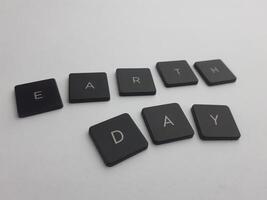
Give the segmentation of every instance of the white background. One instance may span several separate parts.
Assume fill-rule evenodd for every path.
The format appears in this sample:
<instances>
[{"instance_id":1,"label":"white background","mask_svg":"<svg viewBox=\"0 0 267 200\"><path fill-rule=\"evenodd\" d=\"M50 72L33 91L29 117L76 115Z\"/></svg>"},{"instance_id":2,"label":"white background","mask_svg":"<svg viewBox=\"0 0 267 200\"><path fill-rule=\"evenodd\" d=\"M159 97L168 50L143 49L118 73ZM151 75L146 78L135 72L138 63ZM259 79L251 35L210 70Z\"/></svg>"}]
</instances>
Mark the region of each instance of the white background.
<instances>
[{"instance_id":1,"label":"white background","mask_svg":"<svg viewBox=\"0 0 267 200\"><path fill-rule=\"evenodd\" d=\"M54 200L123 199L173 199L214 200L220 199L265 200L267 196L267 129L266 125L267 113L266 99L267 47L267 4L265 0L230 0L226 1L206 0L199 1L187 0L105 0L0 0L0 126L0 200ZM241 133L240 141L201 141L195 131L194 138L159 146L152 144L141 116L141 108L170 102L176 102L181 105L192 126L196 131L190 110L194 103L225 104L230 107ZM135 121L149 142L149 149L111 168L105 167L88 134L88 127L125 112L129 113ZM212 87L208 87L199 76L199 85L166 89L155 69L156 62L160 61L185 59L192 65L196 61L221 58L238 78L236 83ZM22 119L17 118L14 94L14 85L40 80L47 78L56 78L64 104L63 109ZM98 72L107 71L112 99L108 102L75 104L68 104L68 74L72 72ZM119 97L114 71L119 67L147 67L151 69L157 90L156 96L136 97Z\"/></svg>"}]
</instances>

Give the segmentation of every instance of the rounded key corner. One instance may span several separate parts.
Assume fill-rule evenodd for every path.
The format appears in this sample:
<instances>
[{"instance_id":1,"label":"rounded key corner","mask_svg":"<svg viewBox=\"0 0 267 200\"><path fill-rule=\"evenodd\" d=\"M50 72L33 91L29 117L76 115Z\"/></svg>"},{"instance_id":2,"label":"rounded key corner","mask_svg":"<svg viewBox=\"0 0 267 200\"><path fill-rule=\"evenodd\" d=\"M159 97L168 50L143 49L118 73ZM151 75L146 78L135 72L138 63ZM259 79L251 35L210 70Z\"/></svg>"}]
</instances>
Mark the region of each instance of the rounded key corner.
<instances>
[{"instance_id":1,"label":"rounded key corner","mask_svg":"<svg viewBox=\"0 0 267 200\"><path fill-rule=\"evenodd\" d=\"M128 114L130 113L124 113L118 116L130 118L132 117Z\"/></svg>"},{"instance_id":2,"label":"rounded key corner","mask_svg":"<svg viewBox=\"0 0 267 200\"><path fill-rule=\"evenodd\" d=\"M194 104L191 106L191 110L194 111L195 108L201 104Z\"/></svg>"},{"instance_id":3,"label":"rounded key corner","mask_svg":"<svg viewBox=\"0 0 267 200\"><path fill-rule=\"evenodd\" d=\"M94 126L89 127L88 132L88 134L92 137L93 137L94 129L96 126L97 125L92 125Z\"/></svg>"},{"instance_id":4,"label":"rounded key corner","mask_svg":"<svg viewBox=\"0 0 267 200\"><path fill-rule=\"evenodd\" d=\"M204 79L207 85L210 86L215 86L219 84L211 82L207 79Z\"/></svg>"},{"instance_id":5,"label":"rounded key corner","mask_svg":"<svg viewBox=\"0 0 267 200\"><path fill-rule=\"evenodd\" d=\"M110 101L111 100L110 96L107 96L107 97L102 100L104 101Z\"/></svg>"},{"instance_id":6,"label":"rounded key corner","mask_svg":"<svg viewBox=\"0 0 267 200\"><path fill-rule=\"evenodd\" d=\"M203 134L199 131L199 135L198 133L200 139L203 140L212 140L210 139L209 138L204 136L205 135L201 135Z\"/></svg>"},{"instance_id":7,"label":"rounded key corner","mask_svg":"<svg viewBox=\"0 0 267 200\"><path fill-rule=\"evenodd\" d=\"M54 78L49 78L51 79L46 79L48 80L55 81L56 83L56 79Z\"/></svg>"},{"instance_id":8,"label":"rounded key corner","mask_svg":"<svg viewBox=\"0 0 267 200\"><path fill-rule=\"evenodd\" d=\"M124 69L122 68L117 68L116 70L116 74L122 71Z\"/></svg>"},{"instance_id":9,"label":"rounded key corner","mask_svg":"<svg viewBox=\"0 0 267 200\"><path fill-rule=\"evenodd\" d=\"M140 68L147 71L150 73L152 73L151 72L150 68ZM151 74L151 75L152 75L153 74Z\"/></svg>"},{"instance_id":10,"label":"rounded key corner","mask_svg":"<svg viewBox=\"0 0 267 200\"><path fill-rule=\"evenodd\" d=\"M198 85L198 80L197 80L193 82L192 81L190 85Z\"/></svg>"},{"instance_id":11,"label":"rounded key corner","mask_svg":"<svg viewBox=\"0 0 267 200\"><path fill-rule=\"evenodd\" d=\"M241 138L241 134L239 132L237 136L232 139L236 140L239 140Z\"/></svg>"},{"instance_id":12,"label":"rounded key corner","mask_svg":"<svg viewBox=\"0 0 267 200\"><path fill-rule=\"evenodd\" d=\"M19 86L19 85L15 85L14 89L16 94L17 90L18 92Z\"/></svg>"},{"instance_id":13,"label":"rounded key corner","mask_svg":"<svg viewBox=\"0 0 267 200\"><path fill-rule=\"evenodd\" d=\"M192 80L192 84L197 85L199 81L199 80L195 75L194 80L193 82Z\"/></svg>"},{"instance_id":14,"label":"rounded key corner","mask_svg":"<svg viewBox=\"0 0 267 200\"><path fill-rule=\"evenodd\" d=\"M144 136L145 145L145 149L147 149L149 145L149 144L145 137Z\"/></svg>"},{"instance_id":15,"label":"rounded key corner","mask_svg":"<svg viewBox=\"0 0 267 200\"><path fill-rule=\"evenodd\" d=\"M105 162L104 162L107 167L112 167L118 163Z\"/></svg>"},{"instance_id":16,"label":"rounded key corner","mask_svg":"<svg viewBox=\"0 0 267 200\"><path fill-rule=\"evenodd\" d=\"M19 118L24 118L28 116L22 114L18 112L19 113L17 113Z\"/></svg>"},{"instance_id":17,"label":"rounded key corner","mask_svg":"<svg viewBox=\"0 0 267 200\"><path fill-rule=\"evenodd\" d=\"M64 107L63 103L60 103L57 108L60 109L62 109Z\"/></svg>"},{"instance_id":18,"label":"rounded key corner","mask_svg":"<svg viewBox=\"0 0 267 200\"><path fill-rule=\"evenodd\" d=\"M218 58L219 59L208 60L211 61L220 62L224 64L223 60Z\"/></svg>"},{"instance_id":19,"label":"rounded key corner","mask_svg":"<svg viewBox=\"0 0 267 200\"><path fill-rule=\"evenodd\" d=\"M175 87L172 83L168 83L167 81L163 80L163 82L165 86L165 87L170 88Z\"/></svg>"},{"instance_id":20,"label":"rounded key corner","mask_svg":"<svg viewBox=\"0 0 267 200\"><path fill-rule=\"evenodd\" d=\"M151 107L146 107L142 109L141 113L144 118L147 112L148 112Z\"/></svg>"},{"instance_id":21,"label":"rounded key corner","mask_svg":"<svg viewBox=\"0 0 267 200\"><path fill-rule=\"evenodd\" d=\"M141 114L144 115L146 111L147 108L143 108L141 111Z\"/></svg>"},{"instance_id":22,"label":"rounded key corner","mask_svg":"<svg viewBox=\"0 0 267 200\"><path fill-rule=\"evenodd\" d=\"M160 64L163 62L157 62L156 65L156 69L160 70Z\"/></svg>"},{"instance_id":23,"label":"rounded key corner","mask_svg":"<svg viewBox=\"0 0 267 200\"><path fill-rule=\"evenodd\" d=\"M190 66L187 60L181 60L178 62L183 62L189 65Z\"/></svg>"},{"instance_id":24,"label":"rounded key corner","mask_svg":"<svg viewBox=\"0 0 267 200\"><path fill-rule=\"evenodd\" d=\"M134 96L132 95L131 95L126 92L122 91L122 89L119 89L119 95L124 97L125 96Z\"/></svg>"},{"instance_id":25,"label":"rounded key corner","mask_svg":"<svg viewBox=\"0 0 267 200\"><path fill-rule=\"evenodd\" d=\"M52 83L56 85L57 88L57 86L56 79L54 78L49 78L51 79L42 80L45 81L51 81Z\"/></svg>"},{"instance_id":26,"label":"rounded key corner","mask_svg":"<svg viewBox=\"0 0 267 200\"><path fill-rule=\"evenodd\" d=\"M159 140L155 140L157 139L151 137L151 139L154 145L160 145L165 143Z\"/></svg>"},{"instance_id":27,"label":"rounded key corner","mask_svg":"<svg viewBox=\"0 0 267 200\"><path fill-rule=\"evenodd\" d=\"M149 144L148 143L148 142L143 135L144 140L143 143L143 149L142 147L141 151L148 149Z\"/></svg>"},{"instance_id":28,"label":"rounded key corner","mask_svg":"<svg viewBox=\"0 0 267 200\"><path fill-rule=\"evenodd\" d=\"M230 113L231 113L231 108L227 105L219 105L224 108Z\"/></svg>"},{"instance_id":29,"label":"rounded key corner","mask_svg":"<svg viewBox=\"0 0 267 200\"><path fill-rule=\"evenodd\" d=\"M236 82L237 81L237 77L233 74L232 73L233 77L232 82Z\"/></svg>"},{"instance_id":30,"label":"rounded key corner","mask_svg":"<svg viewBox=\"0 0 267 200\"><path fill-rule=\"evenodd\" d=\"M107 79L107 73L105 72L100 72L100 74L104 75Z\"/></svg>"},{"instance_id":31,"label":"rounded key corner","mask_svg":"<svg viewBox=\"0 0 267 200\"><path fill-rule=\"evenodd\" d=\"M193 129L192 130L190 134L188 134L188 138L194 138L192 137L196 134L195 133Z\"/></svg>"},{"instance_id":32,"label":"rounded key corner","mask_svg":"<svg viewBox=\"0 0 267 200\"><path fill-rule=\"evenodd\" d=\"M69 99L69 103L72 104L77 102L72 99Z\"/></svg>"},{"instance_id":33,"label":"rounded key corner","mask_svg":"<svg viewBox=\"0 0 267 200\"><path fill-rule=\"evenodd\" d=\"M200 61L196 62L193 64L194 68L198 69L198 66L200 62L198 62Z\"/></svg>"},{"instance_id":34,"label":"rounded key corner","mask_svg":"<svg viewBox=\"0 0 267 200\"><path fill-rule=\"evenodd\" d=\"M76 73L69 73L69 78L73 77L75 74Z\"/></svg>"},{"instance_id":35,"label":"rounded key corner","mask_svg":"<svg viewBox=\"0 0 267 200\"><path fill-rule=\"evenodd\" d=\"M178 107L181 107L179 103L173 102L174 103L169 103L170 105L174 105Z\"/></svg>"}]
</instances>

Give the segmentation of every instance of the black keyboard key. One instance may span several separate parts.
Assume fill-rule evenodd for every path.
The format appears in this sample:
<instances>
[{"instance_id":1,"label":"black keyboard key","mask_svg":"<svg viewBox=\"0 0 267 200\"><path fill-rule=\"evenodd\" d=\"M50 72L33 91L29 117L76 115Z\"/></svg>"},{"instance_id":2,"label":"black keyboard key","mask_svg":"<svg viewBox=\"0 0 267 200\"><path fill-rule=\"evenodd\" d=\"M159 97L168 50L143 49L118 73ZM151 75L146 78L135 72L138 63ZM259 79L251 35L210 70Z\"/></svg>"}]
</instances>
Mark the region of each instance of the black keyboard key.
<instances>
[{"instance_id":1,"label":"black keyboard key","mask_svg":"<svg viewBox=\"0 0 267 200\"><path fill-rule=\"evenodd\" d=\"M144 150L148 147L148 143L132 119L127 113L123 114L103 122L93 126L89 128L89 133L104 162L108 166L112 166L140 152Z\"/></svg>"},{"instance_id":2,"label":"black keyboard key","mask_svg":"<svg viewBox=\"0 0 267 200\"><path fill-rule=\"evenodd\" d=\"M110 99L110 95L107 77L106 73L73 73L69 75L69 102L72 103L90 102L101 101L107 101Z\"/></svg>"},{"instance_id":3,"label":"black keyboard key","mask_svg":"<svg viewBox=\"0 0 267 200\"><path fill-rule=\"evenodd\" d=\"M236 77L222 61L222 60L217 59L219 60L213 60L197 62L194 65L195 69L196 69L207 84L211 86L216 85L234 82L236 81Z\"/></svg>"},{"instance_id":4,"label":"black keyboard key","mask_svg":"<svg viewBox=\"0 0 267 200\"><path fill-rule=\"evenodd\" d=\"M156 66L158 72L166 87L184 86L187 85L193 85L198 83L198 80L196 76L192 70L186 60L182 60L180 61L179 61L158 62Z\"/></svg>"},{"instance_id":5,"label":"black keyboard key","mask_svg":"<svg viewBox=\"0 0 267 200\"><path fill-rule=\"evenodd\" d=\"M62 108L63 106L62 102L58 89L55 79L46 79L48 80L44 80L25 84L15 86L15 90L17 109L19 117L25 117L54 110Z\"/></svg>"},{"instance_id":6,"label":"black keyboard key","mask_svg":"<svg viewBox=\"0 0 267 200\"><path fill-rule=\"evenodd\" d=\"M145 108L141 112L150 135L154 144L161 144L179 140L193 137L194 132L191 126L181 108L178 103L173 103Z\"/></svg>"},{"instance_id":7,"label":"black keyboard key","mask_svg":"<svg viewBox=\"0 0 267 200\"><path fill-rule=\"evenodd\" d=\"M155 87L150 69L146 68L120 68L122 69L117 69L116 73L119 91L120 96L127 96L146 95L153 95L157 92Z\"/></svg>"},{"instance_id":8,"label":"black keyboard key","mask_svg":"<svg viewBox=\"0 0 267 200\"><path fill-rule=\"evenodd\" d=\"M229 108L229 107L222 105L193 105L192 109L192 113L197 127L200 138L204 140L234 140L239 139L240 135L240 133L236 124Z\"/></svg>"}]
</instances>

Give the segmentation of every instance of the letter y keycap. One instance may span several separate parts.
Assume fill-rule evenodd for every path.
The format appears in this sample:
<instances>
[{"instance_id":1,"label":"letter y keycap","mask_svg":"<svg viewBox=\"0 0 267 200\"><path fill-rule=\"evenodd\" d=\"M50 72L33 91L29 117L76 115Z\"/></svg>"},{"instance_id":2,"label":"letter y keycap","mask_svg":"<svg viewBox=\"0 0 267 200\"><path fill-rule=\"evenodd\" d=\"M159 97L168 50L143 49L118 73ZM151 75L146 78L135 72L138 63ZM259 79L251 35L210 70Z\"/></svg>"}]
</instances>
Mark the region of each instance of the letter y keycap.
<instances>
[{"instance_id":1,"label":"letter y keycap","mask_svg":"<svg viewBox=\"0 0 267 200\"><path fill-rule=\"evenodd\" d=\"M220 105L193 105L192 110L193 115L198 131L200 138L204 140L235 140L239 138L240 134L231 112L228 106Z\"/></svg>"}]
</instances>

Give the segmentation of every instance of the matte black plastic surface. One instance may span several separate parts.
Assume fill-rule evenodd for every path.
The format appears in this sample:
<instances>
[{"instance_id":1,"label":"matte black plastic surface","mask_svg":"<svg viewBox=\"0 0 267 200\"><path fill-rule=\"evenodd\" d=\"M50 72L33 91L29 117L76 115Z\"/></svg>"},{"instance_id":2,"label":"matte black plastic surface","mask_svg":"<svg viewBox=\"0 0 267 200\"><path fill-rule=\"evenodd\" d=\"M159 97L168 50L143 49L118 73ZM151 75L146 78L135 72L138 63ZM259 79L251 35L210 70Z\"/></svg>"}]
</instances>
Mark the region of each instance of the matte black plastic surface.
<instances>
[{"instance_id":1,"label":"matte black plastic surface","mask_svg":"<svg viewBox=\"0 0 267 200\"><path fill-rule=\"evenodd\" d=\"M218 60L213 60L197 62L194 65L195 69L198 71L201 76L209 86L217 85L222 84L235 82L236 81L236 77L223 62L222 60L216 59Z\"/></svg>"},{"instance_id":2,"label":"matte black plastic surface","mask_svg":"<svg viewBox=\"0 0 267 200\"><path fill-rule=\"evenodd\" d=\"M204 140L236 140L240 138L240 133L232 115L232 114L228 106L222 105L193 105L192 108L192 112L198 131L200 138Z\"/></svg>"},{"instance_id":3,"label":"matte black plastic surface","mask_svg":"<svg viewBox=\"0 0 267 200\"><path fill-rule=\"evenodd\" d=\"M15 92L16 98L17 110L19 117L25 117L54 110L62 108L63 106L62 102L58 89L55 79L49 79L45 80L39 81L15 86Z\"/></svg>"},{"instance_id":4,"label":"matte black plastic surface","mask_svg":"<svg viewBox=\"0 0 267 200\"><path fill-rule=\"evenodd\" d=\"M147 95L153 95L156 93L156 89L154 83L151 73L150 69L146 68L121 68L116 70L117 81L118 85L119 93L122 96L128 96Z\"/></svg>"},{"instance_id":5,"label":"matte black plastic surface","mask_svg":"<svg viewBox=\"0 0 267 200\"><path fill-rule=\"evenodd\" d=\"M186 60L182 60L180 61L176 61L158 62L156 66L156 67L159 74L166 87L184 86L187 85L193 85L198 83L198 80L196 76L192 70Z\"/></svg>"},{"instance_id":6,"label":"matte black plastic surface","mask_svg":"<svg viewBox=\"0 0 267 200\"><path fill-rule=\"evenodd\" d=\"M156 144L161 144L179 140L193 137L194 132L191 126L181 108L178 103L173 103L145 108L142 111L142 115L152 140Z\"/></svg>"},{"instance_id":7,"label":"matte black plastic surface","mask_svg":"<svg viewBox=\"0 0 267 200\"><path fill-rule=\"evenodd\" d=\"M69 102L72 103L90 102L99 101L107 101L110 99L110 95L107 77L106 73L73 73L69 75Z\"/></svg>"},{"instance_id":8,"label":"matte black plastic surface","mask_svg":"<svg viewBox=\"0 0 267 200\"><path fill-rule=\"evenodd\" d=\"M130 116L130 114L123 114L103 122L93 126L89 128L89 133L104 162L108 166L112 166L140 152L144 150L149 146L146 140L139 129L134 122Z\"/></svg>"}]
</instances>

